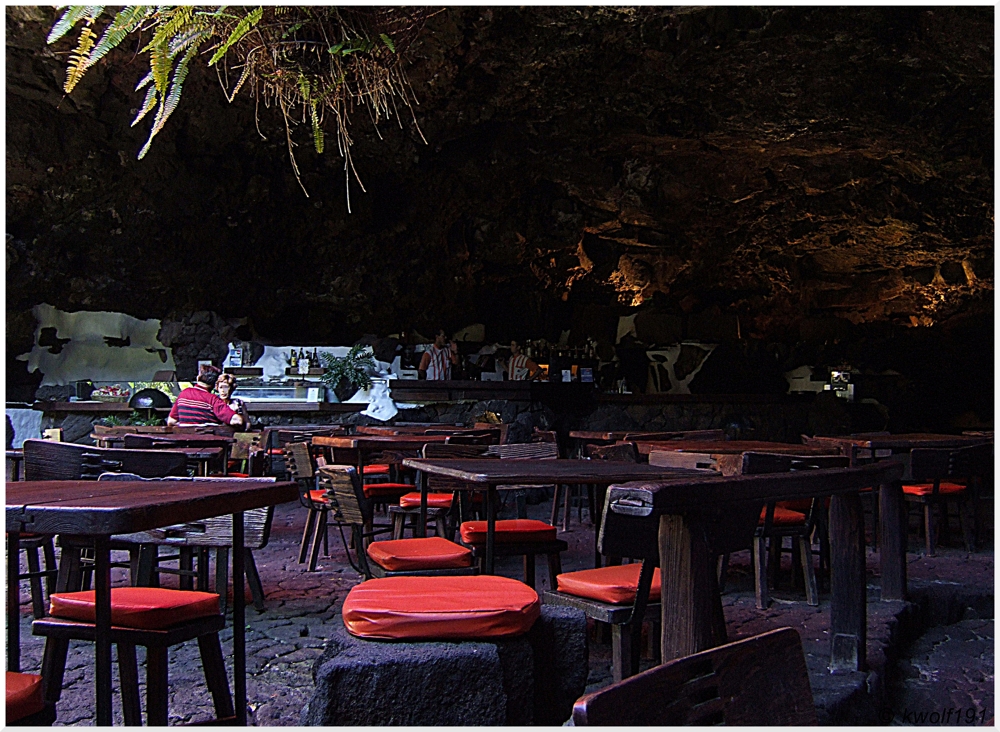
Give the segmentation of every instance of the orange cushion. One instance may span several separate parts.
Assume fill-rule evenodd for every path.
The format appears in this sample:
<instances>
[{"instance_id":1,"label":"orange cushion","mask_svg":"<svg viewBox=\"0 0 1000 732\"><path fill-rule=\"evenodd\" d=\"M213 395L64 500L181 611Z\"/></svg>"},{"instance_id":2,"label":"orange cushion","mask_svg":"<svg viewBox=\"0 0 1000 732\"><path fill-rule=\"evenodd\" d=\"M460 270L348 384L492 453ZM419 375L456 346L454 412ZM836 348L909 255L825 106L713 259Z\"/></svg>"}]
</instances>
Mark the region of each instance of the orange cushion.
<instances>
[{"instance_id":1,"label":"orange cushion","mask_svg":"<svg viewBox=\"0 0 1000 732\"><path fill-rule=\"evenodd\" d=\"M556 540L556 528L548 523L538 520L528 519L512 519L510 520L498 520L495 524L495 542L502 543L537 542ZM460 532L462 541L468 544L481 544L487 541L487 521L468 521L461 524Z\"/></svg>"},{"instance_id":2,"label":"orange cushion","mask_svg":"<svg viewBox=\"0 0 1000 732\"><path fill-rule=\"evenodd\" d=\"M42 693L42 679L40 675L13 672L7 671L6 676L6 719L9 724L28 716L42 711L45 705Z\"/></svg>"},{"instance_id":3,"label":"orange cushion","mask_svg":"<svg viewBox=\"0 0 1000 732\"><path fill-rule=\"evenodd\" d=\"M776 505L773 517L772 525L792 525L805 523L806 515L798 511L789 510L779 505ZM761 524L765 521L767 509L766 506L762 510L759 522Z\"/></svg>"},{"instance_id":4,"label":"orange cushion","mask_svg":"<svg viewBox=\"0 0 1000 732\"><path fill-rule=\"evenodd\" d=\"M413 491L414 485L405 483L387 483L370 483L364 485L364 495L368 498L387 498L391 497L394 500L403 494Z\"/></svg>"},{"instance_id":5,"label":"orange cushion","mask_svg":"<svg viewBox=\"0 0 1000 732\"><path fill-rule=\"evenodd\" d=\"M367 549L368 557L388 571L408 571L470 567L472 563L472 551L442 537L431 537L372 542Z\"/></svg>"},{"instance_id":6,"label":"orange cushion","mask_svg":"<svg viewBox=\"0 0 1000 732\"><path fill-rule=\"evenodd\" d=\"M452 507L453 493L428 493L427 500L428 507L448 509ZM420 504L420 492L413 492L402 496L399 501L399 505L404 508L419 508Z\"/></svg>"},{"instance_id":7,"label":"orange cushion","mask_svg":"<svg viewBox=\"0 0 1000 732\"><path fill-rule=\"evenodd\" d=\"M912 495L923 496L931 495L933 492L933 483L927 483L925 484L903 485L902 489L904 493ZM966 486L958 484L946 482L941 482L939 486L939 494L952 494L959 493L965 490Z\"/></svg>"},{"instance_id":8,"label":"orange cushion","mask_svg":"<svg viewBox=\"0 0 1000 732\"><path fill-rule=\"evenodd\" d=\"M141 629L163 629L188 620L219 615L219 595L212 593L143 587L120 587L111 589L111 621L114 626ZM57 593L50 595L50 616L95 623L95 591L80 592Z\"/></svg>"},{"instance_id":9,"label":"orange cushion","mask_svg":"<svg viewBox=\"0 0 1000 732\"><path fill-rule=\"evenodd\" d=\"M525 584L513 579L499 576L466 576L394 577L370 580L352 588L343 604L342 615L346 629L354 635L366 638L420 640L445 640L474 639L517 635L528 631L540 614L540 601L536 592Z\"/></svg>"},{"instance_id":10,"label":"orange cushion","mask_svg":"<svg viewBox=\"0 0 1000 732\"><path fill-rule=\"evenodd\" d=\"M642 564L636 564L611 566L565 573L557 576L557 589L568 594L614 604L630 603L634 602ZM659 568L655 568L650 589L650 602L659 602L661 590L661 574Z\"/></svg>"},{"instance_id":11,"label":"orange cushion","mask_svg":"<svg viewBox=\"0 0 1000 732\"><path fill-rule=\"evenodd\" d=\"M810 510L812 503L812 499L795 499L797 500L781 501L777 502L775 506L799 512L806 514Z\"/></svg>"},{"instance_id":12,"label":"orange cushion","mask_svg":"<svg viewBox=\"0 0 1000 732\"><path fill-rule=\"evenodd\" d=\"M330 500L326 494L326 490L309 490L309 499L314 502L326 504L330 504Z\"/></svg>"},{"instance_id":13,"label":"orange cushion","mask_svg":"<svg viewBox=\"0 0 1000 732\"><path fill-rule=\"evenodd\" d=\"M365 465L363 469L363 475L380 475L389 473L389 464L372 464L370 465Z\"/></svg>"}]
</instances>

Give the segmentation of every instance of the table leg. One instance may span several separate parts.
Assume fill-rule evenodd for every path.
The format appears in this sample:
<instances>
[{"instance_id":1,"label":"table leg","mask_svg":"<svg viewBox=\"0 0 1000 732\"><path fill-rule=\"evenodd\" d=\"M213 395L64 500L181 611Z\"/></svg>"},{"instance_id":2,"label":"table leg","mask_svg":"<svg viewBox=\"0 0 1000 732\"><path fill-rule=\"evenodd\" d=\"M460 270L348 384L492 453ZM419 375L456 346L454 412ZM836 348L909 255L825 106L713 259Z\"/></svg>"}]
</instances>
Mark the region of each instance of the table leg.
<instances>
[{"instance_id":1,"label":"table leg","mask_svg":"<svg viewBox=\"0 0 1000 732\"><path fill-rule=\"evenodd\" d=\"M879 504L879 542L881 581L881 599L885 601L906 599L907 584L906 567L906 511L901 482L880 485L878 498Z\"/></svg>"},{"instance_id":2,"label":"table leg","mask_svg":"<svg viewBox=\"0 0 1000 732\"><path fill-rule=\"evenodd\" d=\"M487 528L485 573L490 575L494 574L495 531L496 517L496 508L497 490L495 485L488 485L486 500L487 502Z\"/></svg>"},{"instance_id":3,"label":"table leg","mask_svg":"<svg viewBox=\"0 0 1000 732\"><path fill-rule=\"evenodd\" d=\"M860 497L857 493L831 496L829 529L831 546L831 660L829 668L833 674L866 670L866 611L867 607L865 565L864 520Z\"/></svg>"},{"instance_id":4,"label":"table leg","mask_svg":"<svg viewBox=\"0 0 1000 732\"><path fill-rule=\"evenodd\" d=\"M661 592L662 623L661 652L662 663L720 645L726 641L725 627L715 573L714 553L710 549L704 529L686 516L665 515L660 517L659 532L660 567L663 577L669 577L671 581L662 583Z\"/></svg>"},{"instance_id":5,"label":"table leg","mask_svg":"<svg viewBox=\"0 0 1000 732\"><path fill-rule=\"evenodd\" d=\"M111 582L109 536L96 536L94 540L95 558L94 576L95 598L96 694L96 722L98 726L112 726L112 687L111 668L112 664L111 643Z\"/></svg>"},{"instance_id":6,"label":"table leg","mask_svg":"<svg viewBox=\"0 0 1000 732\"><path fill-rule=\"evenodd\" d=\"M427 508L428 482L427 475L422 471L418 471L417 476L421 498L420 499L420 514L418 523L414 530L416 537L426 537Z\"/></svg>"},{"instance_id":7,"label":"table leg","mask_svg":"<svg viewBox=\"0 0 1000 732\"><path fill-rule=\"evenodd\" d=\"M19 531L7 532L7 575L8 579L7 598L7 671L20 672L20 643L19 590L20 586L18 577L19 573Z\"/></svg>"},{"instance_id":8,"label":"table leg","mask_svg":"<svg viewBox=\"0 0 1000 732\"><path fill-rule=\"evenodd\" d=\"M600 530L603 519L603 509L608 486L605 484L595 486L595 504L596 518L592 517L594 525L594 545L595 549L594 558L594 568L602 568L603 559L599 544Z\"/></svg>"},{"instance_id":9,"label":"table leg","mask_svg":"<svg viewBox=\"0 0 1000 732\"><path fill-rule=\"evenodd\" d=\"M233 533L232 571L234 599L233 604L234 688L236 724L245 727L247 723L246 657L245 626L246 622L245 615L244 579L245 575L244 528L244 512L235 512L233 516Z\"/></svg>"}]
</instances>

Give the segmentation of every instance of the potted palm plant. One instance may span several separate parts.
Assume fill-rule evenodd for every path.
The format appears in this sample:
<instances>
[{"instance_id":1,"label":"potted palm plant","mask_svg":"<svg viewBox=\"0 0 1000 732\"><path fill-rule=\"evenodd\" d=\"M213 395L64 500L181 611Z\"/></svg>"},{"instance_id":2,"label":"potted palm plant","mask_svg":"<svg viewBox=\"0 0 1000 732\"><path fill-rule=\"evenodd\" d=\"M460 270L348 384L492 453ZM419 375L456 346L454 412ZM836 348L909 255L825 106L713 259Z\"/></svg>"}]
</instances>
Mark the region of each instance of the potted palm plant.
<instances>
[{"instance_id":1,"label":"potted palm plant","mask_svg":"<svg viewBox=\"0 0 1000 732\"><path fill-rule=\"evenodd\" d=\"M345 401L350 398L360 389L369 389L372 385L372 381L368 373L368 369L376 369L371 346L357 344L351 348L346 356L340 357L334 356L327 352L323 352L320 356L325 368L325 373L320 377L329 391L334 393L338 401Z\"/></svg>"}]
</instances>

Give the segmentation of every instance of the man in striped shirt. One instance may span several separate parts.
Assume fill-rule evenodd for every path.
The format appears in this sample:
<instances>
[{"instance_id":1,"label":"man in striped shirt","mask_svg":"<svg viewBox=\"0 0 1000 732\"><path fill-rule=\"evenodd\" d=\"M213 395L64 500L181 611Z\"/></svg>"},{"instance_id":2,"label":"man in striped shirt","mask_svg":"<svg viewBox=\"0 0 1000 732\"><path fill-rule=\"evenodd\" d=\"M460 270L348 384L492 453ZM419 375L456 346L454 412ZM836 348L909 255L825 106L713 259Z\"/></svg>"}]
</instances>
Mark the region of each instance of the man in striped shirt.
<instances>
[{"instance_id":1,"label":"man in striped shirt","mask_svg":"<svg viewBox=\"0 0 1000 732\"><path fill-rule=\"evenodd\" d=\"M426 380L449 380L451 376L451 366L458 363L457 344L453 342L449 344L443 329L438 331L434 342L430 348L424 352L418 370Z\"/></svg>"},{"instance_id":2,"label":"man in striped shirt","mask_svg":"<svg viewBox=\"0 0 1000 732\"><path fill-rule=\"evenodd\" d=\"M213 366L201 366L194 386L182 390L174 404L167 419L168 426L188 426L210 424L222 424L236 426L244 426L243 418L229 407L221 398L212 392L221 371Z\"/></svg>"},{"instance_id":3,"label":"man in striped shirt","mask_svg":"<svg viewBox=\"0 0 1000 732\"><path fill-rule=\"evenodd\" d=\"M537 364L521 352L521 348L517 341L511 341L511 356L508 363L507 375L509 380L533 380L541 375L541 369Z\"/></svg>"}]
</instances>

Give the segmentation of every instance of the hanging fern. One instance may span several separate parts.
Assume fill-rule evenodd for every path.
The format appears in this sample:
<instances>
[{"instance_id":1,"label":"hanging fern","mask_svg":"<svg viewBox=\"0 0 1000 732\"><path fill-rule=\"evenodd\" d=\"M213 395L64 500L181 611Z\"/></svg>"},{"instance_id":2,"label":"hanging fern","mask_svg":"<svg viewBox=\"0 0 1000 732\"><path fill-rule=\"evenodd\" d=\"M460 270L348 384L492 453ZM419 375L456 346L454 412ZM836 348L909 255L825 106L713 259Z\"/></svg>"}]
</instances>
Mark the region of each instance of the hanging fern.
<instances>
[{"instance_id":1,"label":"hanging fern","mask_svg":"<svg viewBox=\"0 0 1000 732\"><path fill-rule=\"evenodd\" d=\"M412 112L412 92L403 70L402 57L429 17L441 10L412 7L326 7L267 6L227 11L225 6L127 6L114 12L97 41L96 27L105 6L68 6L51 29L47 41L54 44L83 23L74 50L69 53L65 90L70 93L88 69L136 33L147 41L139 53L148 57L149 71L137 85L136 92L149 86L133 127L155 110L148 140L139 152L140 160L177 107L190 64L203 48L211 52L206 65L215 67L229 102L245 87L265 106L281 110L293 172L302 186L294 154L293 127L308 119L316 153L325 150L325 121L333 125L339 153L344 157L344 174L362 184L351 159L350 114L358 103L367 107L375 124L397 113L397 99ZM234 86L229 77L238 73Z\"/></svg>"}]
</instances>

